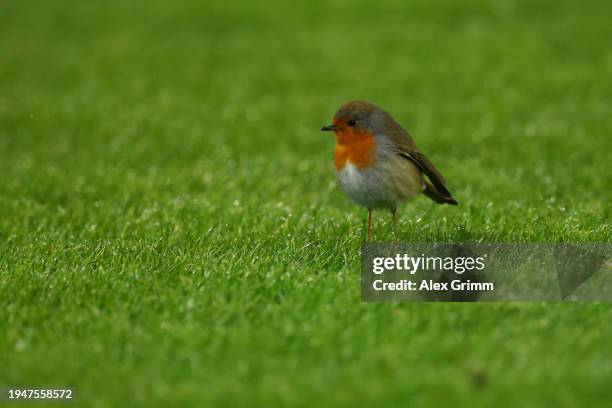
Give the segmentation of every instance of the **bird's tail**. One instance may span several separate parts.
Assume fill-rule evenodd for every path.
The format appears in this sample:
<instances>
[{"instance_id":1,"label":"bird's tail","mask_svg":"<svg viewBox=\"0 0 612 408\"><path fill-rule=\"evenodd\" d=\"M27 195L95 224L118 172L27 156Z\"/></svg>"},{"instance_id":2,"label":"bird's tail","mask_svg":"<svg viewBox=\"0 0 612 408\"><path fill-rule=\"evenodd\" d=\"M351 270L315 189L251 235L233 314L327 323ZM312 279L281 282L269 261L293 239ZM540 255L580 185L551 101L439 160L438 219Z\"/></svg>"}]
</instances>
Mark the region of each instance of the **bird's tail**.
<instances>
[{"instance_id":1,"label":"bird's tail","mask_svg":"<svg viewBox=\"0 0 612 408\"><path fill-rule=\"evenodd\" d=\"M446 191L449 194L441 194L433 185L426 181L425 180L424 185L423 193L428 197L437 203L441 204L458 205L457 201L450 195L450 192Z\"/></svg>"}]
</instances>

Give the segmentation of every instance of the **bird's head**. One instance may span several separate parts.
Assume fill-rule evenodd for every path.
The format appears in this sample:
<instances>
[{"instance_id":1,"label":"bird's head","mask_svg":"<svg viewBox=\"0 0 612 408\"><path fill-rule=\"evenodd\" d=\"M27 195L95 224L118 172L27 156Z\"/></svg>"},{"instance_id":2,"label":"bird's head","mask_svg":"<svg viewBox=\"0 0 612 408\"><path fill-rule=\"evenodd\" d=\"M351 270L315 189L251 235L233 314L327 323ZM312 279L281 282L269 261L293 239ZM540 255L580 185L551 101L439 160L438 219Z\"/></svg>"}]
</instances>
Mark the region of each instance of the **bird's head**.
<instances>
[{"instance_id":1,"label":"bird's head","mask_svg":"<svg viewBox=\"0 0 612 408\"><path fill-rule=\"evenodd\" d=\"M362 101L351 101L342 105L336 113L333 118L332 124L321 128L322 131L334 131L338 143L343 144L384 133L390 122L394 122L390 115L370 102Z\"/></svg>"}]
</instances>

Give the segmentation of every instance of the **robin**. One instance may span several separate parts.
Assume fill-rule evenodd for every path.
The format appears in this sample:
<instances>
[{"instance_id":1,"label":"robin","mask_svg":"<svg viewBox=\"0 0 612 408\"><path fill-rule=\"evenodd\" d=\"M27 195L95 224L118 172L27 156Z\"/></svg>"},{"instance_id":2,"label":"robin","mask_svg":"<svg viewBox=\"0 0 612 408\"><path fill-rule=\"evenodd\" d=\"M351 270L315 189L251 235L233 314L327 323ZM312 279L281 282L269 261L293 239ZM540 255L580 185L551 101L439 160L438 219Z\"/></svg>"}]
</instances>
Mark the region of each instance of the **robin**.
<instances>
[{"instance_id":1,"label":"robin","mask_svg":"<svg viewBox=\"0 0 612 408\"><path fill-rule=\"evenodd\" d=\"M421 192L438 204L458 205L447 188L444 178L428 159L417 148L411 137L389 114L373 104L365 101L350 101L341 106L334 116L332 124L321 128L322 131L334 131L336 140L334 164L336 178L341 188L353 202L368 209L368 241L372 240L372 210L377 209L389 209L392 215L394 240L397 240L396 210L399 204L412 199Z\"/></svg>"}]
</instances>

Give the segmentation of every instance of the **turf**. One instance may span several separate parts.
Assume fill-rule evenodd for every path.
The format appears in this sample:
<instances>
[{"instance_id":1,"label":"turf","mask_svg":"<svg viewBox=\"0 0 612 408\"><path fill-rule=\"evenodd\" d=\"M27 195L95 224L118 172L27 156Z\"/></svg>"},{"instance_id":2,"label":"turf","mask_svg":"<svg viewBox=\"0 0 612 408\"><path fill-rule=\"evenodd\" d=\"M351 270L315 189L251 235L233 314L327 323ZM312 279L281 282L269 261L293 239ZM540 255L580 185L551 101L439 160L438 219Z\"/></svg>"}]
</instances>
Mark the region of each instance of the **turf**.
<instances>
[{"instance_id":1,"label":"turf","mask_svg":"<svg viewBox=\"0 0 612 408\"><path fill-rule=\"evenodd\" d=\"M410 131L421 148L445 176L459 207L437 206L424 197L400 209L400 238L405 241L611 242L612 65L610 3L559 1L404 1L216 2L81 2L59 1L3 2L0 25L0 387L73 387L79 406L234 406L406 404L413 406L606 406L612 397L611 310L608 304L361 304L359 296L359 249L364 237L365 211L350 204L334 184L332 170L333 137L318 131L344 100L368 99L386 108ZM388 214L376 215L375 239L391 239Z\"/></svg>"}]
</instances>

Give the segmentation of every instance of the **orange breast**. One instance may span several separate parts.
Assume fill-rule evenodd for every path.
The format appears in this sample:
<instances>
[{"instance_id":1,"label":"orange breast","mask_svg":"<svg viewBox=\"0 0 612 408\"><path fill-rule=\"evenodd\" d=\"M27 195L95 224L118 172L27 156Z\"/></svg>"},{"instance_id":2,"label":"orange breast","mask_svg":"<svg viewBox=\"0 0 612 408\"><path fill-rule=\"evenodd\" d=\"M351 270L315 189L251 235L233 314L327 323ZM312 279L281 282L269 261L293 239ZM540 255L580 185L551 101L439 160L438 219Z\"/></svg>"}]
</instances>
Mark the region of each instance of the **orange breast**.
<instances>
[{"instance_id":1,"label":"orange breast","mask_svg":"<svg viewBox=\"0 0 612 408\"><path fill-rule=\"evenodd\" d=\"M335 158L334 162L336 170L341 170L349 162L359 169L362 169L373 165L375 161L375 141L373 136L366 132L356 133L357 132L343 132L336 134Z\"/></svg>"}]
</instances>

